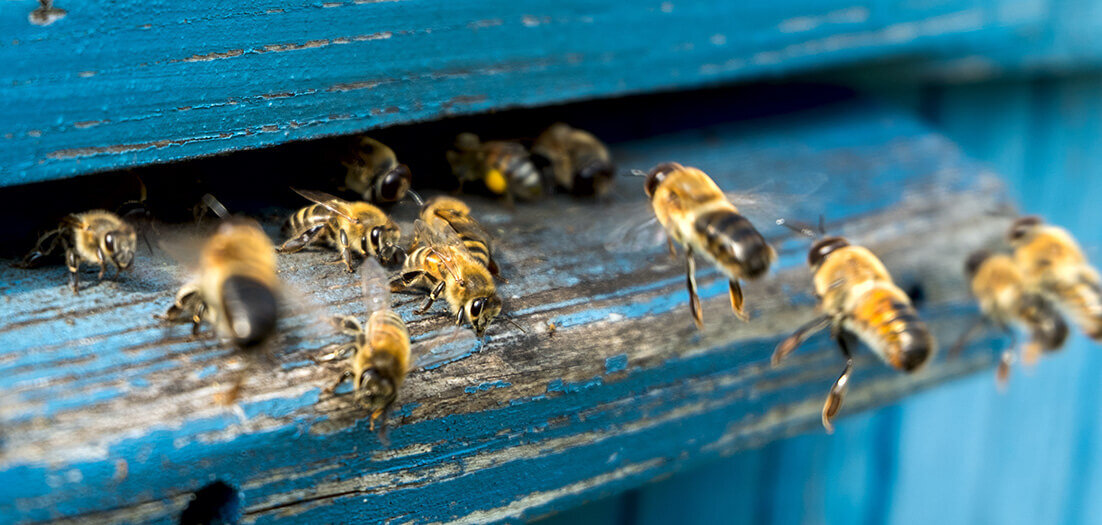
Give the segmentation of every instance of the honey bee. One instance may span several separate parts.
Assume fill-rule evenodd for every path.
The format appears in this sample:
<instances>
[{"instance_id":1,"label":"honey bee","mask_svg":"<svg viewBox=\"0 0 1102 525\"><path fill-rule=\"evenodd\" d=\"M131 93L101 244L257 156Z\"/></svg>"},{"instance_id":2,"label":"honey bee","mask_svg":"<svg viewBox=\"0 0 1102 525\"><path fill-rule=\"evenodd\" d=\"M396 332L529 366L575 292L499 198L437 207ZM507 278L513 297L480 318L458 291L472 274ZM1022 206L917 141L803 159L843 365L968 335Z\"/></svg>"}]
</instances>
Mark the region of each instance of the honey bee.
<instances>
[{"instance_id":1,"label":"honey bee","mask_svg":"<svg viewBox=\"0 0 1102 525\"><path fill-rule=\"evenodd\" d=\"M412 345L406 324L390 306L389 285L385 272L375 259L365 259L361 267L361 287L366 307L367 324L363 325L353 316L338 317L333 321L341 332L354 338L353 342L339 347L336 351L321 357L321 362L350 356L350 366L342 374L336 383L326 390L333 392L340 383L352 378L355 386L354 398L355 404L370 413L370 429L374 431L378 425L381 438L385 441L386 420L401 387L417 356L417 366L430 366L438 361L423 352L431 343L450 342L462 337L459 328L444 334L428 342Z\"/></svg>"},{"instance_id":2,"label":"honey bee","mask_svg":"<svg viewBox=\"0 0 1102 525\"><path fill-rule=\"evenodd\" d=\"M852 371L853 363L851 346L854 335L866 344L883 360L894 367L908 373L916 371L929 360L935 349L935 341L913 307L909 298L892 280L882 262L867 248L851 245L842 237L826 237L815 242L809 251L808 262L822 315L805 324L778 345L772 357L772 364L776 366L811 334L830 326L832 334L846 359L844 371L832 386L822 411L822 423L828 433L833 433L832 420L841 407Z\"/></svg>"},{"instance_id":3,"label":"honey bee","mask_svg":"<svg viewBox=\"0 0 1102 525\"><path fill-rule=\"evenodd\" d=\"M1013 363L1016 337L1011 325L1021 325L1030 335L1030 341L1025 348L1026 362L1032 362L1043 352L1055 351L1062 346L1068 335L1068 326L1053 304L1036 291L1026 287L1025 278L1012 257L1004 254L994 254L981 250L970 255L965 264L965 271L970 280L972 291L978 302L984 317L963 335L951 352L951 356L959 353L966 341L987 322L993 323L1010 336L1013 343L1002 354L996 376L1002 386L1009 376L1009 367Z\"/></svg>"},{"instance_id":4,"label":"honey bee","mask_svg":"<svg viewBox=\"0 0 1102 525\"><path fill-rule=\"evenodd\" d=\"M549 173L548 178L555 181L558 185L575 195L604 197L612 186L615 169L606 146L593 135L583 130L573 128L563 123L555 123L538 136L532 148L532 159Z\"/></svg>"},{"instance_id":5,"label":"honey bee","mask_svg":"<svg viewBox=\"0 0 1102 525\"><path fill-rule=\"evenodd\" d=\"M393 150L377 140L365 136L360 139L349 160L344 163L347 169L345 184L348 188L362 195L365 201L377 203L392 203L402 200L410 189L412 176L408 166L399 163Z\"/></svg>"},{"instance_id":6,"label":"honey bee","mask_svg":"<svg viewBox=\"0 0 1102 525\"><path fill-rule=\"evenodd\" d=\"M500 270L493 256L492 236L471 216L470 209L466 204L455 198L444 196L438 196L428 201L422 209L421 218L430 229L436 229L449 228L455 232L467 251L496 277L500 275ZM418 244L418 240L414 239L414 244Z\"/></svg>"},{"instance_id":7,"label":"honey bee","mask_svg":"<svg viewBox=\"0 0 1102 525\"><path fill-rule=\"evenodd\" d=\"M419 292L428 294L426 300L416 313L423 315L442 294L455 318L455 324L470 323L476 334L481 338L488 327L501 311L503 303L497 293L493 278L486 266L467 249L454 230L437 225L433 227L421 220L415 222L414 237L418 240L408 257L398 278L391 282L391 291Z\"/></svg>"},{"instance_id":8,"label":"honey bee","mask_svg":"<svg viewBox=\"0 0 1102 525\"><path fill-rule=\"evenodd\" d=\"M466 183L481 181L489 191L495 195L505 198L510 207L515 199L530 201L541 197L546 193L545 181L531 160L528 151L520 143L505 141L481 142L478 136L471 133L461 133L456 139L453 149L446 153L447 159L452 168L453 173L459 181L461 191Z\"/></svg>"},{"instance_id":9,"label":"honey bee","mask_svg":"<svg viewBox=\"0 0 1102 525\"><path fill-rule=\"evenodd\" d=\"M1014 261L1023 274L1027 286L1038 290L1059 305L1089 337L1097 341L1102 339L1102 282L1097 271L1091 266L1074 238L1064 229L1046 224L1038 217L1029 216L1016 220L1009 229L1008 238L1013 250Z\"/></svg>"},{"instance_id":10,"label":"honey bee","mask_svg":"<svg viewBox=\"0 0 1102 525\"><path fill-rule=\"evenodd\" d=\"M365 202L349 202L323 192L297 189L295 191L314 203L299 210L290 217L284 227L284 231L290 238L277 249L281 253L295 253L317 242L324 242L339 252L348 272L355 272L352 262L353 253L363 257L377 257L387 265L402 254L399 242L401 233L399 227L380 209Z\"/></svg>"},{"instance_id":11,"label":"honey bee","mask_svg":"<svg viewBox=\"0 0 1102 525\"><path fill-rule=\"evenodd\" d=\"M693 319L699 329L703 327L703 317L695 279L695 255L699 254L718 268L729 279L729 292L732 308L736 316L743 320L749 319L745 311L740 279L755 279L765 275L777 254L750 221L744 217L710 177L700 170L673 162L656 165L647 175L644 189L650 200L655 215L667 233L667 241L671 255L675 254L674 241L683 246L686 252L687 282Z\"/></svg>"},{"instance_id":12,"label":"honey bee","mask_svg":"<svg viewBox=\"0 0 1102 525\"><path fill-rule=\"evenodd\" d=\"M229 216L224 207L208 194L203 200L222 218L212 235L204 241L198 252L195 277L178 291L172 304L165 314L155 317L169 323L192 323L194 333L198 333L204 322L212 324L217 336L230 341L238 348L249 349L263 345L275 334L279 311L277 296L279 281L276 271L276 258L274 246L256 221L246 218Z\"/></svg>"},{"instance_id":13,"label":"honey bee","mask_svg":"<svg viewBox=\"0 0 1102 525\"><path fill-rule=\"evenodd\" d=\"M98 279L103 279L108 265L114 267L116 280L121 271L130 268L136 254L137 236L133 227L113 213L101 209L66 216L55 230L50 231L39 238L34 249L24 257L17 267L30 268L40 266L48 256L59 248L63 250L66 264L69 270L69 284L74 293L79 293L79 272L81 264L88 263L99 267Z\"/></svg>"}]
</instances>

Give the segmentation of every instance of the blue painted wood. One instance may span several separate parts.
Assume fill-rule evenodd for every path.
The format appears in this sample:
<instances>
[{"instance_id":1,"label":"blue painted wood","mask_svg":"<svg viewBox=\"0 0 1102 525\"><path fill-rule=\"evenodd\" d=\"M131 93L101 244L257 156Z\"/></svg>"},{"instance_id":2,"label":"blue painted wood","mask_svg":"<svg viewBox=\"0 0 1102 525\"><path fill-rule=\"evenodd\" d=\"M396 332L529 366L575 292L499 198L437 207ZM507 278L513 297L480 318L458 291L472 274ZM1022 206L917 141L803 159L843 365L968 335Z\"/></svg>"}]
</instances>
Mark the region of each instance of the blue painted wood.
<instances>
[{"instance_id":1,"label":"blue painted wood","mask_svg":"<svg viewBox=\"0 0 1102 525\"><path fill-rule=\"evenodd\" d=\"M727 311L726 287L711 270L700 273L708 329L698 334L687 316L680 263L670 263L662 250L614 256L600 252L610 230L628 210L643 206L637 180L620 179L621 203L600 205L557 198L510 215L493 202L472 201L488 224L504 230L501 248L507 269L518 269L501 289L509 309L528 332L497 325L484 346L458 348L453 363L413 373L403 388L388 449L366 430L367 420L344 399L320 394L339 371L310 362L334 336L318 337L302 316L291 321L273 367L263 366L246 385L240 415L214 405L212 397L232 375L233 352L166 332L149 317L165 308L182 273L160 255L143 261L131 279L89 287L76 299L64 288L64 268L35 271L0 268L0 408L5 430L0 456L0 517L17 522L80 516L104 520L171 521L177 517L195 490L217 479L241 489L247 519L264 523L288 516L311 522L403 520L476 522L530 518L639 485L648 480L786 435L817 427L823 394L840 369L837 349L819 337L779 369L769 369L768 356L780 336L813 314L804 259L807 243L779 229L765 229L782 252L777 275L746 287L754 322L736 325ZM940 338L955 336L969 307L956 269L967 250L1002 232L1007 220L986 213L1004 203L1000 187L948 142L910 116L856 100L845 100L802 111L611 144L614 155L625 169L676 158L711 172L725 188L750 188L771 177L797 187L808 174L823 173L830 182L791 210L799 217L828 212L833 229L875 249L901 282L924 286L929 305L922 310ZM920 374L903 377L862 351L846 413L882 404L920 388L991 366L998 340L981 340L959 361L939 360ZM323 262L329 254L302 254L281 258L281 274L315 302L343 313L362 313L354 278ZM437 332L448 320L415 318L407 305L400 310L420 339ZM920 232L932 237L935 249L924 251L909 240ZM549 320L560 326L551 338L544 327Z\"/></svg>"},{"instance_id":2,"label":"blue painted wood","mask_svg":"<svg viewBox=\"0 0 1102 525\"><path fill-rule=\"evenodd\" d=\"M1036 0L897 3L885 0L813 2L797 0L759 4L695 0L591 2L486 1L482 2L323 0L220 2L56 2L68 14L48 26L33 25L27 18L38 5L35 0L13 0L0 6L0 185L18 184L341 134L464 113L713 84L894 57L966 57L992 49L1020 49L1058 26L1048 7L1065 3ZM1074 21L1081 10L1069 3L1063 17Z\"/></svg>"},{"instance_id":3,"label":"blue painted wood","mask_svg":"<svg viewBox=\"0 0 1102 525\"><path fill-rule=\"evenodd\" d=\"M1076 335L1062 352L1046 359L1032 371L1015 369L1007 394L996 394L993 376L981 373L914 396L897 404L849 418L833 437L813 433L784 440L648 485L616 502L619 508L634 505L632 523L741 523L923 523L1087 524L1102 521L1102 462L1099 451L1102 358L1097 344ZM1023 211L1042 214L1068 227L1082 241L1092 259L1101 259L1102 234L1096 226L1102 221L1102 210L1096 204L1102 191L1102 173L1095 159L1102 148L1102 76L1094 74L1069 77L1014 78L966 85L899 85L889 78L876 82L862 76L861 87L912 109L923 111L936 128L943 131L968 153L1004 175ZM589 511L583 506L546 521L546 525L565 524Z\"/></svg>"}]
</instances>

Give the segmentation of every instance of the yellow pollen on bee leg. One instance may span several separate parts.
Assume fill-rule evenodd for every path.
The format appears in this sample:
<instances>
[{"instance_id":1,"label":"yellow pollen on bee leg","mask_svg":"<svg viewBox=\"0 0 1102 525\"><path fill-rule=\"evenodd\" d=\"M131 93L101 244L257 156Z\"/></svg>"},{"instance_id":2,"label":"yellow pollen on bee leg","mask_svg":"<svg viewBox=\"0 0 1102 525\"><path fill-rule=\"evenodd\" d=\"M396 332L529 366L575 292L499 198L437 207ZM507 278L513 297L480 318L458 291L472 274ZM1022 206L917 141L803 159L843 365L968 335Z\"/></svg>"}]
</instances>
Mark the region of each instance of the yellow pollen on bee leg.
<instances>
[{"instance_id":1,"label":"yellow pollen on bee leg","mask_svg":"<svg viewBox=\"0 0 1102 525\"><path fill-rule=\"evenodd\" d=\"M484 182L488 190L496 194L503 194L506 190L506 179L503 173L499 170L491 169L486 174Z\"/></svg>"}]
</instances>

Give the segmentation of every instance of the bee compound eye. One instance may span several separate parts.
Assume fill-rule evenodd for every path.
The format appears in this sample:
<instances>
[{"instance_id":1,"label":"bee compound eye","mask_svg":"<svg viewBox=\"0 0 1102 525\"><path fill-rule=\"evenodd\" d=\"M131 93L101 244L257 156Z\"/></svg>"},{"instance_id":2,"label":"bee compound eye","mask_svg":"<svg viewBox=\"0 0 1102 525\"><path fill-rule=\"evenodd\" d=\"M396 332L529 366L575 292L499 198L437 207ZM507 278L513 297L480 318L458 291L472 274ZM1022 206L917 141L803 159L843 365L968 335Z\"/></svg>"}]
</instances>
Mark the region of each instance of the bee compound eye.
<instances>
[{"instance_id":1,"label":"bee compound eye","mask_svg":"<svg viewBox=\"0 0 1102 525\"><path fill-rule=\"evenodd\" d=\"M483 309L485 304L485 299L479 298L472 301L470 308L470 314L472 318L476 318L481 315Z\"/></svg>"},{"instance_id":2,"label":"bee compound eye","mask_svg":"<svg viewBox=\"0 0 1102 525\"><path fill-rule=\"evenodd\" d=\"M113 232L110 232L105 235L104 242L105 246L108 251L115 251L115 236Z\"/></svg>"}]
</instances>

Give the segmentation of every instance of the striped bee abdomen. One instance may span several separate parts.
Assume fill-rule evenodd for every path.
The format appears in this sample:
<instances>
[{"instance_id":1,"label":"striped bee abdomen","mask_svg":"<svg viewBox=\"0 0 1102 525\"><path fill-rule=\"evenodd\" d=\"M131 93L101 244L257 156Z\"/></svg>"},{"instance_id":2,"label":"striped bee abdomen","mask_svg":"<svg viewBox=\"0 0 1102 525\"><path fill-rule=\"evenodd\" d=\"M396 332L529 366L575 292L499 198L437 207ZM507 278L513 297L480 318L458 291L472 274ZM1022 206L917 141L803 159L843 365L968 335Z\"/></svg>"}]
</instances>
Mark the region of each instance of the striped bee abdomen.
<instances>
[{"instance_id":1,"label":"striped bee abdomen","mask_svg":"<svg viewBox=\"0 0 1102 525\"><path fill-rule=\"evenodd\" d=\"M728 209L720 209L700 214L694 222L694 228L702 237L707 252L717 263L726 268L735 268L737 277L756 278L767 272L775 256L772 249L750 221L740 214Z\"/></svg>"},{"instance_id":2,"label":"striped bee abdomen","mask_svg":"<svg viewBox=\"0 0 1102 525\"><path fill-rule=\"evenodd\" d=\"M291 235L308 229L320 223L328 223L331 218L331 212L323 206L319 204L314 204L300 209L290 216L282 228L284 235Z\"/></svg>"},{"instance_id":3,"label":"striped bee abdomen","mask_svg":"<svg viewBox=\"0 0 1102 525\"><path fill-rule=\"evenodd\" d=\"M1080 326L1089 338L1095 340L1102 340L1102 288L1096 283L1081 278L1077 283L1061 285L1055 290L1060 302Z\"/></svg>"},{"instance_id":4,"label":"striped bee abdomen","mask_svg":"<svg viewBox=\"0 0 1102 525\"><path fill-rule=\"evenodd\" d=\"M901 297L903 292L879 286L868 291L858 299L851 320L855 333L878 354L894 367L909 372L918 368L927 361L933 352L933 340L925 324L921 321L912 305Z\"/></svg>"}]
</instances>

